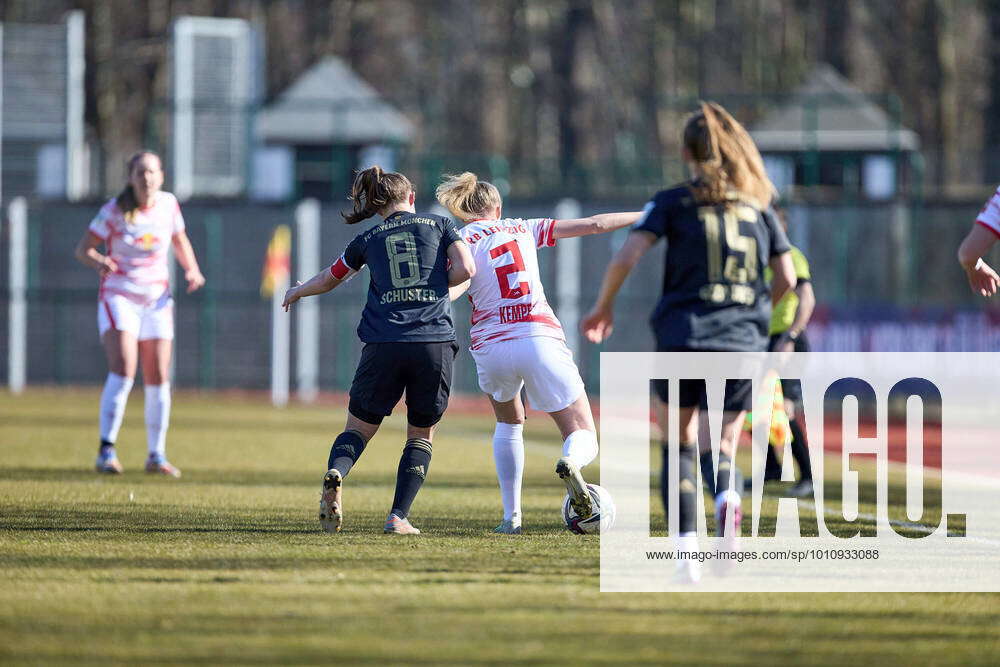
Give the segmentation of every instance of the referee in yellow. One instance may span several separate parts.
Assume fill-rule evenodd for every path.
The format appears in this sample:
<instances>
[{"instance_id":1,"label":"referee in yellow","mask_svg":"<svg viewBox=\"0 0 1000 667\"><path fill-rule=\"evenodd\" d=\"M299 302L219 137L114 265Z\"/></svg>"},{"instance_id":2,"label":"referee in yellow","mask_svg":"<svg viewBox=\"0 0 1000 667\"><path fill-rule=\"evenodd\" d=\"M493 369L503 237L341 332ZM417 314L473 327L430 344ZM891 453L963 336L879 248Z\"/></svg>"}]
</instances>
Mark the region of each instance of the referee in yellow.
<instances>
[{"instance_id":1,"label":"referee in yellow","mask_svg":"<svg viewBox=\"0 0 1000 667\"><path fill-rule=\"evenodd\" d=\"M770 326L770 341L769 350L773 352L806 352L810 349L805 333L805 329L813 313L815 301L808 261L797 247L791 246L791 257L798 282L794 290L787 292L773 308ZM801 383L796 380L782 383L785 410L788 416L792 438L791 444L792 454L799 468L800 478L790 491L791 496L799 497L813 495L812 471L806 438L798 417L798 412L802 400ZM765 469L765 481L781 480L781 466L775 453L774 447L769 445ZM775 209L787 232L787 220L784 211ZM771 281L770 269L766 269L766 280Z\"/></svg>"}]
</instances>

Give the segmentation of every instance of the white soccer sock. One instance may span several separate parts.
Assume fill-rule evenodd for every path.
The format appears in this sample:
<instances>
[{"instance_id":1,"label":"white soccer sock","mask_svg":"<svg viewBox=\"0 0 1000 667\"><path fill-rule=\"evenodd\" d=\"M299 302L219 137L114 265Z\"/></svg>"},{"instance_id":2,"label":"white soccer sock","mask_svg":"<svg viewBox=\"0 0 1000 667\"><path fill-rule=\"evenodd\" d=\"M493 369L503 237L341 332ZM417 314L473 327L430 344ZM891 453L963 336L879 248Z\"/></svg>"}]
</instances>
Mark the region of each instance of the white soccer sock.
<instances>
[{"instance_id":1,"label":"white soccer sock","mask_svg":"<svg viewBox=\"0 0 1000 667\"><path fill-rule=\"evenodd\" d=\"M568 458L576 465L581 468L592 462L596 457L598 453L598 444L596 435L593 431L585 430L577 430L569 435L564 442L562 456Z\"/></svg>"},{"instance_id":2,"label":"white soccer sock","mask_svg":"<svg viewBox=\"0 0 1000 667\"><path fill-rule=\"evenodd\" d=\"M115 444L122 423L128 396L134 382L133 378L122 376L115 373L109 373L102 392L100 404L100 439Z\"/></svg>"},{"instance_id":3,"label":"white soccer sock","mask_svg":"<svg viewBox=\"0 0 1000 667\"><path fill-rule=\"evenodd\" d=\"M493 440L493 452L504 511L504 520L510 520L516 514L521 515L521 492L524 462L523 425L497 422Z\"/></svg>"},{"instance_id":4,"label":"white soccer sock","mask_svg":"<svg viewBox=\"0 0 1000 667\"><path fill-rule=\"evenodd\" d=\"M165 382L159 385L145 385L145 416L147 431L148 452L150 457L165 458L165 444L170 415L171 399L169 382Z\"/></svg>"}]
</instances>

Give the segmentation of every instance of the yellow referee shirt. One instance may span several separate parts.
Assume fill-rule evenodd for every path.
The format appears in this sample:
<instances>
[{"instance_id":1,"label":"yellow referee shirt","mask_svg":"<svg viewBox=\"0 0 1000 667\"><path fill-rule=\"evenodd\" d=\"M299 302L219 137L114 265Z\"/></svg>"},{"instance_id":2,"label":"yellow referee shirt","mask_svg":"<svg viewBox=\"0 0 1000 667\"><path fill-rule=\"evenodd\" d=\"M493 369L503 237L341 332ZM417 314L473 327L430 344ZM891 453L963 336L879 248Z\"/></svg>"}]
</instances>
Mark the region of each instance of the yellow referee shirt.
<instances>
[{"instance_id":1,"label":"yellow referee shirt","mask_svg":"<svg viewBox=\"0 0 1000 667\"><path fill-rule=\"evenodd\" d=\"M794 321L799 302L798 296L794 291L790 291L773 307L769 335L779 334L788 330ZM791 255L796 277L800 281L807 281L811 279L808 261L797 247L791 246ZM765 279L770 283L773 278L773 273L769 267L765 271Z\"/></svg>"}]
</instances>

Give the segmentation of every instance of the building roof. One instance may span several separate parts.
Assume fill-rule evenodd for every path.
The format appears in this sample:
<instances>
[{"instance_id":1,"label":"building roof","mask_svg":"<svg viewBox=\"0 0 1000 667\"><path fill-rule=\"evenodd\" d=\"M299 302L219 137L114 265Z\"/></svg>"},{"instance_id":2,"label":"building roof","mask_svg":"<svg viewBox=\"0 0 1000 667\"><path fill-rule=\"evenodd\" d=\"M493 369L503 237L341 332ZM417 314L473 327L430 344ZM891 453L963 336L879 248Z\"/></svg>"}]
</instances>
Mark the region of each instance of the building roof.
<instances>
[{"instance_id":1,"label":"building roof","mask_svg":"<svg viewBox=\"0 0 1000 667\"><path fill-rule=\"evenodd\" d=\"M265 107L257 116L255 126L258 139L266 143L358 145L376 143L406 143L413 134L412 124L397 110L381 98L378 93L339 58L328 56L309 68L273 102Z\"/></svg>"},{"instance_id":2,"label":"building roof","mask_svg":"<svg viewBox=\"0 0 1000 667\"><path fill-rule=\"evenodd\" d=\"M815 149L827 151L886 151L898 149L910 151L919 149L919 138L914 132L893 121L886 112L829 65L821 63L810 73L805 82L794 91L789 102L777 108L751 129L751 133L761 152L801 151Z\"/></svg>"}]
</instances>

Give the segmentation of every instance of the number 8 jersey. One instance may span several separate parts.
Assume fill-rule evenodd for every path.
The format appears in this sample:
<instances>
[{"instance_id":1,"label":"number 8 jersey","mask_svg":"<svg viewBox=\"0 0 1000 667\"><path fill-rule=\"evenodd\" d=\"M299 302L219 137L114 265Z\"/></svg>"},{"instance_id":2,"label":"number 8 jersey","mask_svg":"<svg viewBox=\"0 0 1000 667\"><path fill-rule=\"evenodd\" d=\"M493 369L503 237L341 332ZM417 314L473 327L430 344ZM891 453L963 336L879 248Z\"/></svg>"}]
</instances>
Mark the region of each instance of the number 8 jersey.
<instances>
[{"instance_id":1,"label":"number 8 jersey","mask_svg":"<svg viewBox=\"0 0 1000 667\"><path fill-rule=\"evenodd\" d=\"M450 244L462 241L453 221L442 216L404 212L396 212L352 240L340 258L329 269L337 279L345 279L365 265L369 266L370 280L367 302L358 329L359 338L366 343L409 342L443 342L455 340L449 295L447 268L447 250Z\"/></svg>"},{"instance_id":2,"label":"number 8 jersey","mask_svg":"<svg viewBox=\"0 0 1000 667\"><path fill-rule=\"evenodd\" d=\"M473 306L471 321L471 350L478 350L492 343L532 336L544 336L564 340L563 330L545 296L539 271L536 249L556 245L553 233L554 219L524 219L478 220L469 222L459 232L470 248L476 263L476 273L472 280L468 294Z\"/></svg>"}]
</instances>

